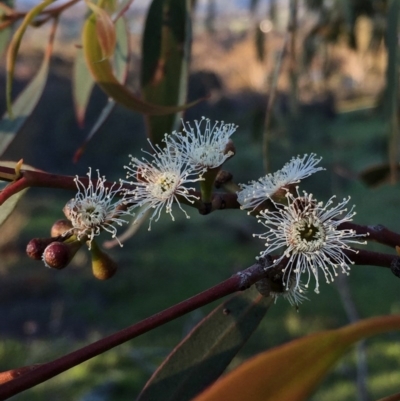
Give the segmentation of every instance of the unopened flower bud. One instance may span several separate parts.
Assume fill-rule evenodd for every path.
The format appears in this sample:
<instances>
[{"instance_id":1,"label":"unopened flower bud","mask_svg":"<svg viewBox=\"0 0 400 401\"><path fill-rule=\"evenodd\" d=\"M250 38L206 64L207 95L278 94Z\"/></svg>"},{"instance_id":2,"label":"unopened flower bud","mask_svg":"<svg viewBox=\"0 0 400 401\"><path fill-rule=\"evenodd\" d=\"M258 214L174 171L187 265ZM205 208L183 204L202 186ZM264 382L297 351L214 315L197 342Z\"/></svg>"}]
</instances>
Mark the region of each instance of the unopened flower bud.
<instances>
[{"instance_id":1,"label":"unopened flower bud","mask_svg":"<svg viewBox=\"0 0 400 401\"><path fill-rule=\"evenodd\" d=\"M42 258L43 253L46 247L50 244L56 240L53 238L34 238L27 244L26 251L27 255L32 259L37 260L41 260Z\"/></svg>"},{"instance_id":2,"label":"unopened flower bud","mask_svg":"<svg viewBox=\"0 0 400 401\"><path fill-rule=\"evenodd\" d=\"M51 235L52 237L56 237L60 236L69 230L73 228L72 223L68 220L64 219L60 219L55 222L51 228Z\"/></svg>"},{"instance_id":3,"label":"unopened flower bud","mask_svg":"<svg viewBox=\"0 0 400 401\"><path fill-rule=\"evenodd\" d=\"M236 153L236 149L233 141L231 140L233 139L229 139L226 145L224 150L224 154L228 156L228 158L233 157Z\"/></svg>"},{"instance_id":4,"label":"unopened flower bud","mask_svg":"<svg viewBox=\"0 0 400 401\"><path fill-rule=\"evenodd\" d=\"M65 268L70 262L82 245L79 241L75 241L70 243L60 242L53 242L49 245L48 245L44 251L42 258L46 266L50 268L61 269Z\"/></svg>"},{"instance_id":5,"label":"unopened flower bud","mask_svg":"<svg viewBox=\"0 0 400 401\"><path fill-rule=\"evenodd\" d=\"M63 209L64 214L68 220L71 220L73 216L72 212L73 214L74 199L70 199L66 204Z\"/></svg>"},{"instance_id":6,"label":"unopened flower bud","mask_svg":"<svg viewBox=\"0 0 400 401\"><path fill-rule=\"evenodd\" d=\"M117 265L115 261L111 259L111 257L106 253L99 248L95 241L92 241L91 251L92 259L92 270L93 274L97 279L102 280L106 280L110 278L115 274L117 269Z\"/></svg>"}]
</instances>

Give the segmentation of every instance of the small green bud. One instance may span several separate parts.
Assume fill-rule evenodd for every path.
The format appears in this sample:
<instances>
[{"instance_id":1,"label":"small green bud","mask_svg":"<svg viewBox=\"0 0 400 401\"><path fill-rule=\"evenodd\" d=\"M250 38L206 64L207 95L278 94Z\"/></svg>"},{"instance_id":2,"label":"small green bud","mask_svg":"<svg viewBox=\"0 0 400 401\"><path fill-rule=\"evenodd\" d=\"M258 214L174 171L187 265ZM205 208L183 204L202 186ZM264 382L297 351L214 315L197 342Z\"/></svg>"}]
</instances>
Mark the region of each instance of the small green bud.
<instances>
[{"instance_id":1,"label":"small green bud","mask_svg":"<svg viewBox=\"0 0 400 401\"><path fill-rule=\"evenodd\" d=\"M97 279L102 280L106 280L112 277L116 273L117 269L117 265L115 261L111 259L109 255L100 249L95 241L92 241L91 247L92 263L92 270L93 274Z\"/></svg>"}]
</instances>

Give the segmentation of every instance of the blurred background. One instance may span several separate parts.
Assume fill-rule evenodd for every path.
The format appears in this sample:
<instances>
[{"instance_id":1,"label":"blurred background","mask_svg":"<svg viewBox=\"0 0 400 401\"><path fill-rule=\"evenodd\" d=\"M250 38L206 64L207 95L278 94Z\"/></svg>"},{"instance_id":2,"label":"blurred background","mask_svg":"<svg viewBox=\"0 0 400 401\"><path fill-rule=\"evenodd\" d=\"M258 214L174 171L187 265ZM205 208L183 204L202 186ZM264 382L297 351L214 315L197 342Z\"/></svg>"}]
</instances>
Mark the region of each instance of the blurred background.
<instances>
[{"instance_id":1,"label":"blurred background","mask_svg":"<svg viewBox=\"0 0 400 401\"><path fill-rule=\"evenodd\" d=\"M302 189L313 192L318 199L326 201L334 194L340 199L350 195L357 211L356 222L360 224L382 224L397 231L399 191L389 164L398 152L396 122L398 118L397 49L397 18L391 18L395 1L373 0L241 1L205 0L193 2L193 36L188 95L189 101L209 95L207 99L185 112L185 120L208 118L237 124L239 128L233 137L237 153L223 168L232 173L236 183L245 183L280 168L293 156L313 152L323 157L321 164L327 169L302 182ZM176 210L174 223L164 214L148 233L146 223L122 248L116 247L109 251L120 266L116 276L105 282L97 281L91 274L89 253L83 248L65 270L53 271L28 258L25 253L26 244L34 237L47 237L54 221L63 217L62 207L75 193L35 188L29 190L0 231L0 370L51 360L136 322L214 285L254 263L254 259L263 248L263 242L251 236L261 231L254 218L239 210L226 210L203 217L191 209L189 222ZM117 106L87 147L79 161L74 163L73 158L108 100L98 87L93 91L83 127L77 124L74 111L71 77L86 6L80 2L62 15L46 89L35 111L1 159L18 160L52 173L86 175L89 166L114 180L124 176L123 166L129 162L128 153L138 156L147 145L143 116ZM387 269L355 266L349 278L340 276L334 285L322 284L319 296L311 290L298 311L280 298L231 365L236 366L251 355L303 335L325 329L339 327L357 319L400 312L399 282ZM104 354L13 398L17 400L69 400L84 401L133 400L155 369L181 339L217 304L196 311ZM369 340L349 353L328 376L311 400L319 401L374 400L399 390L400 334L394 333ZM22 42L15 73L15 94L21 91L39 68L49 27L29 28ZM150 1L135 0L127 13L132 48L128 84L132 90L139 91L142 31ZM5 60L3 56L1 66L0 93L5 93ZM27 10L38 2L19 1L15 6L20 10ZM368 244L369 249L389 251L377 245ZM5 111L5 99L0 96L0 109Z\"/></svg>"}]
</instances>

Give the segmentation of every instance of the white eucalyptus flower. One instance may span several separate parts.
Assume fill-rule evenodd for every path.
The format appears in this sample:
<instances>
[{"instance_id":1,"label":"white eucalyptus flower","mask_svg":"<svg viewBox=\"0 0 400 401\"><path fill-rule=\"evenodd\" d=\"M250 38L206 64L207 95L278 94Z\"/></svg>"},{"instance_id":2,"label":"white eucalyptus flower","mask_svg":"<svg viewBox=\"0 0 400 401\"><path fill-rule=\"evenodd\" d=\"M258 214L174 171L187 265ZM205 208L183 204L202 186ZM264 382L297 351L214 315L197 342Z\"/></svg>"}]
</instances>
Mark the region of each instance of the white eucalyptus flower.
<instances>
[{"instance_id":1,"label":"white eucalyptus flower","mask_svg":"<svg viewBox=\"0 0 400 401\"><path fill-rule=\"evenodd\" d=\"M334 196L324 205L313 198L313 195L304 192L304 196L300 196L297 189L297 198L287 191L288 206L275 204L277 210L273 211L265 210L259 216L259 222L269 229L265 234L253 235L266 240L266 250L260 254L264 256L278 250L283 249L283 255L273 261L273 267L283 261L287 264L283 271L283 283L289 288L292 275L295 276L295 289L299 287L303 273L309 274L304 287L308 288L311 276L315 277L316 283L315 292L319 293L319 273L322 272L328 284L333 281L339 267L346 275L350 269L351 260L342 250L356 251L350 248L349 244L365 244L357 239L364 235L358 235L354 230L346 229L338 229L339 225L352 219L355 214L353 206L349 212L345 207L351 198L346 199L332 208Z\"/></svg>"},{"instance_id":2,"label":"white eucalyptus flower","mask_svg":"<svg viewBox=\"0 0 400 401\"><path fill-rule=\"evenodd\" d=\"M302 157L294 157L279 170L273 174L269 174L247 184L240 184L242 189L237 193L238 197L238 201L241 205L241 209L249 209L254 210L264 202L269 199L280 190L284 187L293 184L298 183L303 179L308 177L316 172L324 169L325 168L315 166L321 161L321 158L317 159L315 154L311 153L310 155L306 154Z\"/></svg>"},{"instance_id":3,"label":"white eucalyptus flower","mask_svg":"<svg viewBox=\"0 0 400 401\"><path fill-rule=\"evenodd\" d=\"M124 200L126 204L131 205L130 210L141 207L140 211L135 220L135 223L139 221L145 212L152 208L155 210L150 217L149 230L151 230L151 226L152 220L158 221L163 207L173 220L172 205L175 201L188 219L190 217L182 207L180 202L185 201L192 203L199 198L189 192L195 188L186 188L186 184L202 180L201 173L205 170L188 164L187 159L182 156L179 151L166 141L166 146L163 150L158 146L154 146L150 143L154 153L152 154L145 152L149 155L150 161L145 158L140 160L130 155L131 161L129 166L124 166L127 170L127 179L133 179L130 181L123 181L135 187L133 190L126 192Z\"/></svg>"},{"instance_id":4,"label":"white eucalyptus flower","mask_svg":"<svg viewBox=\"0 0 400 401\"><path fill-rule=\"evenodd\" d=\"M184 134L175 132L173 138L168 137L167 141L172 141L174 145L182 155L188 158L188 162L194 166L208 169L212 169L220 166L230 157L234 155L234 151L226 149L230 140L230 136L236 131L237 126L233 124L226 124L222 121L213 123L207 118L203 117L200 121L194 120L194 127L188 122L182 122Z\"/></svg>"},{"instance_id":5,"label":"white eucalyptus flower","mask_svg":"<svg viewBox=\"0 0 400 401\"><path fill-rule=\"evenodd\" d=\"M121 226L128 221L119 218L125 215L129 215L128 211L118 208L123 205L123 201L114 199L117 194L121 193L122 183L114 184L108 188L105 185L106 180L104 176L100 176L99 170L97 170L98 177L94 185L91 176L91 169L89 169L88 175L89 181L87 186L80 181L78 175L74 180L76 184L78 191L75 197L67 202L63 210L66 216L74 227L62 234L74 233L80 241L82 237L87 236L89 249L91 249L91 243L95 236L99 235L102 230L106 231L112 234L112 238L116 238L117 230L115 224ZM118 241L121 247L123 245Z\"/></svg>"}]
</instances>

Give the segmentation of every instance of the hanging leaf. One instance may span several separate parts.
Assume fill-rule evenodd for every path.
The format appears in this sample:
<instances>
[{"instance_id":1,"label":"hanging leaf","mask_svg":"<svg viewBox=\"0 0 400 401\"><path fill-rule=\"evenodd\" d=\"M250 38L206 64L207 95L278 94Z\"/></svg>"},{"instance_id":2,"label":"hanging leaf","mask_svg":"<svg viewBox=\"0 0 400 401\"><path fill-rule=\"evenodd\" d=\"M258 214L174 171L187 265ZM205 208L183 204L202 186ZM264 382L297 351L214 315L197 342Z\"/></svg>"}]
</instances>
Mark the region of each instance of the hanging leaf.
<instances>
[{"instance_id":1,"label":"hanging leaf","mask_svg":"<svg viewBox=\"0 0 400 401\"><path fill-rule=\"evenodd\" d=\"M105 10L90 1L86 1L86 3L93 12L95 16L96 22L96 29L97 39L101 49L102 55L102 59L107 59L111 57L114 53L115 48L116 44L116 34L114 24L111 18Z\"/></svg>"},{"instance_id":2,"label":"hanging leaf","mask_svg":"<svg viewBox=\"0 0 400 401\"><path fill-rule=\"evenodd\" d=\"M250 400L255 401L274 401L278 400L293 401L307 400L332 366L349 348L353 343L367 337L393 330L400 330L400 316L385 316L370 319L366 319L339 329L326 331L298 339L284 345L258 355L225 376L193 400L196 401L219 401L223 400L236 401Z\"/></svg>"},{"instance_id":3,"label":"hanging leaf","mask_svg":"<svg viewBox=\"0 0 400 401\"><path fill-rule=\"evenodd\" d=\"M0 207L0 226L2 225L15 208L18 202L26 192L29 188L26 188L14 195L7 199ZM19 163L12 161L1 161L0 166L5 167L14 168L18 168L18 169L22 168L26 170L38 170L26 164ZM4 182L0 181L0 191L4 189L7 185L11 184L8 182Z\"/></svg>"},{"instance_id":4,"label":"hanging leaf","mask_svg":"<svg viewBox=\"0 0 400 401\"><path fill-rule=\"evenodd\" d=\"M117 79L122 83L126 81L129 65L129 42L127 24L125 18L119 18L115 24L115 28L117 37L117 42L114 57L114 68ZM75 153L74 158L74 162L78 161L82 155L88 143L98 131L110 115L116 104L116 103L113 99L109 99L107 103L101 112L85 140ZM86 102L80 112L83 125L83 120L90 94L88 87L82 99L82 106L84 101ZM91 85L90 92L94 83L94 82L85 64L80 67L84 70L84 79L87 79ZM77 82L77 90L81 89ZM82 82L82 86L84 86L85 82Z\"/></svg>"},{"instance_id":5,"label":"hanging leaf","mask_svg":"<svg viewBox=\"0 0 400 401\"><path fill-rule=\"evenodd\" d=\"M186 100L191 37L190 2L186 0L153 0L147 14L142 46L141 88L144 99L151 103L167 106L176 106ZM148 116L147 121L148 135L152 142L161 145L165 133L169 133L178 128L179 119L183 115L176 110L175 114Z\"/></svg>"},{"instance_id":6,"label":"hanging leaf","mask_svg":"<svg viewBox=\"0 0 400 401\"><path fill-rule=\"evenodd\" d=\"M77 163L83 154L86 148L88 143L98 131L104 123L108 118L113 110L116 104L115 100L109 99L106 105L102 110L95 123L89 133L84 142L76 151L73 158L74 163Z\"/></svg>"},{"instance_id":7,"label":"hanging leaf","mask_svg":"<svg viewBox=\"0 0 400 401\"><path fill-rule=\"evenodd\" d=\"M9 113L5 113L5 114L0 122L0 155L3 154L6 149L15 136L20 130L28 117L31 115L43 92L47 78L49 69L49 64L53 48L54 35L56 28L56 21L52 29L42 64L36 75L18 97L12 105L13 111L13 118L11 118Z\"/></svg>"},{"instance_id":8,"label":"hanging leaf","mask_svg":"<svg viewBox=\"0 0 400 401\"><path fill-rule=\"evenodd\" d=\"M385 109L386 113L386 118L388 122L389 146L389 157L391 181L395 182L397 170L399 138L398 100L399 92L399 81L398 77L399 71L399 45L398 41L399 27L400 3L396 0L390 0L387 15L387 34L386 39L388 55L388 59L386 71Z\"/></svg>"},{"instance_id":9,"label":"hanging leaf","mask_svg":"<svg viewBox=\"0 0 400 401\"><path fill-rule=\"evenodd\" d=\"M90 97L93 88L95 83L86 65L82 49L77 49L76 56L74 62L73 75L72 79L73 89L73 96L75 113L78 124L80 127L84 127L84 120L87 107Z\"/></svg>"},{"instance_id":10,"label":"hanging leaf","mask_svg":"<svg viewBox=\"0 0 400 401\"><path fill-rule=\"evenodd\" d=\"M10 118L13 118L11 97L12 91L12 84L14 73L16 59L22 38L26 30L29 25L34 19L43 10L55 0L44 0L39 4L31 9L26 15L21 24L13 36L7 52L6 68L7 72L6 85L6 96L7 110L9 114Z\"/></svg>"},{"instance_id":11,"label":"hanging leaf","mask_svg":"<svg viewBox=\"0 0 400 401\"><path fill-rule=\"evenodd\" d=\"M272 303L272 299L261 296L256 289L252 288L235 296L215 309L193 329L185 339L176 347L150 379L136 401L171 401L175 400L184 401L189 400L218 378L257 327Z\"/></svg>"},{"instance_id":12,"label":"hanging leaf","mask_svg":"<svg viewBox=\"0 0 400 401\"><path fill-rule=\"evenodd\" d=\"M84 25L82 38L83 48L87 65L92 75L96 82L108 96L129 109L138 112L146 114L168 114L183 110L197 103L198 102L176 107L166 107L145 102L136 96L120 83L114 74L109 60L103 58L101 47L96 32L96 17L93 13L86 21Z\"/></svg>"}]
</instances>

